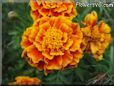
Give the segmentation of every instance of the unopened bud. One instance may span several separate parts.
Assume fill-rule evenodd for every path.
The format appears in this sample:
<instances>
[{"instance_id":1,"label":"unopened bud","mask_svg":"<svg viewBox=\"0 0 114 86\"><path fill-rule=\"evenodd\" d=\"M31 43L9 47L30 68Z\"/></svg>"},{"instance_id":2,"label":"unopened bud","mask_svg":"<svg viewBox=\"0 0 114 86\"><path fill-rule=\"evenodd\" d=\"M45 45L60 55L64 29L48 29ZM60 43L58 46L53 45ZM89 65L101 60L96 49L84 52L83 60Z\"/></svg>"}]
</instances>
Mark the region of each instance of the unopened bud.
<instances>
[{"instance_id":1,"label":"unopened bud","mask_svg":"<svg viewBox=\"0 0 114 86\"><path fill-rule=\"evenodd\" d=\"M12 19L17 17L18 16L16 12L14 11L10 11L8 14L8 18Z\"/></svg>"}]
</instances>

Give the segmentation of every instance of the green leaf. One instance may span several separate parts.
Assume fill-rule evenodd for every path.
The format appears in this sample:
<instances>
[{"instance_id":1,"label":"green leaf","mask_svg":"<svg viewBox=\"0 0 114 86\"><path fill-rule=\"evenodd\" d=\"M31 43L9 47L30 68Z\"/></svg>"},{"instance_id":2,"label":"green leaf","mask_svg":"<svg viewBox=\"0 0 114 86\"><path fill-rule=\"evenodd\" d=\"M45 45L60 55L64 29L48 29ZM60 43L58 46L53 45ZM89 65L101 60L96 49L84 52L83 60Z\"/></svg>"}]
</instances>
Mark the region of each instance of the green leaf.
<instances>
[{"instance_id":1,"label":"green leaf","mask_svg":"<svg viewBox=\"0 0 114 86\"><path fill-rule=\"evenodd\" d=\"M83 69L78 67L79 68L76 68L75 72L79 79L83 82L84 82L85 78L88 74L89 72Z\"/></svg>"},{"instance_id":2,"label":"green leaf","mask_svg":"<svg viewBox=\"0 0 114 86\"><path fill-rule=\"evenodd\" d=\"M7 33L10 35L14 35L14 36L18 34L18 32L16 31L11 31Z\"/></svg>"}]
</instances>

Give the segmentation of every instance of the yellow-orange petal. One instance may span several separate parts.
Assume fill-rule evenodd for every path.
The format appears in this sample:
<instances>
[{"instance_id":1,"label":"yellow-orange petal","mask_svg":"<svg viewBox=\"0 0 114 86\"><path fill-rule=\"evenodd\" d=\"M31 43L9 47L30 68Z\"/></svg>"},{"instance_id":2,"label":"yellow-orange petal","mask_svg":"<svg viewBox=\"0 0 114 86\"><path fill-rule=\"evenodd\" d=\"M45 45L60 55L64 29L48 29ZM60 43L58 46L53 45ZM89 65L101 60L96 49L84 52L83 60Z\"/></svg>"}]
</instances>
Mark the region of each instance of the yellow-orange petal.
<instances>
[{"instance_id":1,"label":"yellow-orange petal","mask_svg":"<svg viewBox=\"0 0 114 86\"><path fill-rule=\"evenodd\" d=\"M78 33L76 32L80 30L80 25L77 23L72 23L71 26L72 29L73 27L73 34L76 35Z\"/></svg>"},{"instance_id":2,"label":"yellow-orange petal","mask_svg":"<svg viewBox=\"0 0 114 86\"><path fill-rule=\"evenodd\" d=\"M47 69L50 70L55 69L55 70L63 68L62 67L62 57L60 56L55 56L57 57L53 57L55 58L51 60L48 60L48 64L46 66Z\"/></svg>"},{"instance_id":3,"label":"yellow-orange petal","mask_svg":"<svg viewBox=\"0 0 114 86\"><path fill-rule=\"evenodd\" d=\"M79 50L80 47L80 45L82 43L82 39L79 38L77 35L72 35L72 38L71 39L73 40L73 43L72 46L70 47L70 51L73 51L73 52L77 50ZM81 33L81 32L80 32ZM82 35L82 34L81 35Z\"/></svg>"},{"instance_id":4,"label":"yellow-orange petal","mask_svg":"<svg viewBox=\"0 0 114 86\"><path fill-rule=\"evenodd\" d=\"M113 42L112 41L112 37L111 34L105 34L105 41L109 43Z\"/></svg>"},{"instance_id":5,"label":"yellow-orange petal","mask_svg":"<svg viewBox=\"0 0 114 86\"><path fill-rule=\"evenodd\" d=\"M40 3L36 2L39 0L30 0L30 5L32 10L36 10L40 8L40 4L39 6Z\"/></svg>"},{"instance_id":6,"label":"yellow-orange petal","mask_svg":"<svg viewBox=\"0 0 114 86\"><path fill-rule=\"evenodd\" d=\"M55 17L53 25L53 27L55 27L59 29L60 26L63 21L62 19L61 21L62 16L57 19L56 17ZM53 21L53 20L52 19L52 21ZM55 22L56 22L56 23L55 24Z\"/></svg>"},{"instance_id":7,"label":"yellow-orange petal","mask_svg":"<svg viewBox=\"0 0 114 86\"><path fill-rule=\"evenodd\" d=\"M29 37L28 36L30 35L32 28L33 27L29 27L28 29L27 27L23 34L23 36Z\"/></svg>"},{"instance_id":8,"label":"yellow-orange petal","mask_svg":"<svg viewBox=\"0 0 114 86\"><path fill-rule=\"evenodd\" d=\"M32 59L33 63L37 63L42 60L43 60L43 56L41 52L40 53L34 45L33 45L29 47L28 46L27 53L28 58Z\"/></svg>"},{"instance_id":9,"label":"yellow-orange petal","mask_svg":"<svg viewBox=\"0 0 114 86\"><path fill-rule=\"evenodd\" d=\"M35 41L37 42L41 42L43 37L43 35L45 31L43 28L40 28L40 29L36 37Z\"/></svg>"},{"instance_id":10,"label":"yellow-orange petal","mask_svg":"<svg viewBox=\"0 0 114 86\"><path fill-rule=\"evenodd\" d=\"M84 20L85 25L90 26L94 26L96 23L98 19L97 13L94 11L90 12L92 13L87 14Z\"/></svg>"},{"instance_id":11,"label":"yellow-orange petal","mask_svg":"<svg viewBox=\"0 0 114 86\"><path fill-rule=\"evenodd\" d=\"M51 16L50 11L50 9L44 9L42 8L38 10L39 12L42 16L47 16L45 15L50 16Z\"/></svg>"},{"instance_id":12,"label":"yellow-orange petal","mask_svg":"<svg viewBox=\"0 0 114 86\"><path fill-rule=\"evenodd\" d=\"M65 54L63 52L59 50L60 51L52 51L51 50L50 55L54 56L63 55Z\"/></svg>"},{"instance_id":13,"label":"yellow-orange petal","mask_svg":"<svg viewBox=\"0 0 114 86\"><path fill-rule=\"evenodd\" d=\"M71 52L65 51L65 53L62 57L62 62L63 60L62 64L63 68L65 67L72 62L73 57L72 54L69 53Z\"/></svg>"},{"instance_id":14,"label":"yellow-orange petal","mask_svg":"<svg viewBox=\"0 0 114 86\"><path fill-rule=\"evenodd\" d=\"M66 50L70 50L69 49L72 45L73 44L73 40L71 39L69 39L64 45L64 49Z\"/></svg>"},{"instance_id":15,"label":"yellow-orange petal","mask_svg":"<svg viewBox=\"0 0 114 86\"><path fill-rule=\"evenodd\" d=\"M71 13L73 9L71 8L73 8L73 4L71 5L69 5L65 4L68 6L68 10L65 12L69 14ZM76 15L75 14L75 16L76 16Z\"/></svg>"},{"instance_id":16,"label":"yellow-orange petal","mask_svg":"<svg viewBox=\"0 0 114 86\"><path fill-rule=\"evenodd\" d=\"M24 49L31 45L32 45L32 41L31 43L26 36L23 36L22 39L21 43L21 47Z\"/></svg>"},{"instance_id":17,"label":"yellow-orange petal","mask_svg":"<svg viewBox=\"0 0 114 86\"><path fill-rule=\"evenodd\" d=\"M95 61L99 61L103 59L103 55L102 54L100 55L95 54L95 55L92 56L97 60Z\"/></svg>"},{"instance_id":18,"label":"yellow-orange petal","mask_svg":"<svg viewBox=\"0 0 114 86\"><path fill-rule=\"evenodd\" d=\"M23 51L21 56L23 57L27 57L27 49L26 47Z\"/></svg>"},{"instance_id":19,"label":"yellow-orange petal","mask_svg":"<svg viewBox=\"0 0 114 86\"><path fill-rule=\"evenodd\" d=\"M73 31L67 24L63 23L62 25L61 23L60 29L64 32L68 33L72 33Z\"/></svg>"},{"instance_id":20,"label":"yellow-orange petal","mask_svg":"<svg viewBox=\"0 0 114 86\"><path fill-rule=\"evenodd\" d=\"M84 36L90 37L91 35L91 30L89 26L87 27L85 27L80 30L82 31Z\"/></svg>"},{"instance_id":21,"label":"yellow-orange petal","mask_svg":"<svg viewBox=\"0 0 114 86\"><path fill-rule=\"evenodd\" d=\"M94 54L99 50L99 46L98 46L94 43L90 43L91 52Z\"/></svg>"},{"instance_id":22,"label":"yellow-orange petal","mask_svg":"<svg viewBox=\"0 0 114 86\"><path fill-rule=\"evenodd\" d=\"M75 51L80 49L80 45L82 41L81 39L77 40L74 40L74 41L71 47L70 46L70 51L74 52Z\"/></svg>"},{"instance_id":23,"label":"yellow-orange petal","mask_svg":"<svg viewBox=\"0 0 114 86\"><path fill-rule=\"evenodd\" d=\"M46 32L48 28L49 30L50 25L48 21L47 23L45 23L39 26L41 27L38 28L41 28L45 30Z\"/></svg>"},{"instance_id":24,"label":"yellow-orange petal","mask_svg":"<svg viewBox=\"0 0 114 86\"><path fill-rule=\"evenodd\" d=\"M88 40L84 38L83 38L82 42L80 46L81 49L84 50L86 49L88 42Z\"/></svg>"},{"instance_id":25,"label":"yellow-orange petal","mask_svg":"<svg viewBox=\"0 0 114 86\"><path fill-rule=\"evenodd\" d=\"M43 52L42 53L42 54L44 57L50 59L48 60L52 60L54 57L54 56L47 54L49 53Z\"/></svg>"},{"instance_id":26,"label":"yellow-orange petal","mask_svg":"<svg viewBox=\"0 0 114 86\"><path fill-rule=\"evenodd\" d=\"M99 24L99 28L100 32L106 33L110 33L111 29L110 26L103 21L102 20Z\"/></svg>"},{"instance_id":27,"label":"yellow-orange petal","mask_svg":"<svg viewBox=\"0 0 114 86\"><path fill-rule=\"evenodd\" d=\"M67 42L68 38L68 34L64 32L63 35L62 41L65 43Z\"/></svg>"},{"instance_id":28,"label":"yellow-orange petal","mask_svg":"<svg viewBox=\"0 0 114 86\"><path fill-rule=\"evenodd\" d=\"M57 8L54 9L54 12L58 12L58 13L63 11L68 9L67 8L64 3L63 5L62 3L61 7Z\"/></svg>"},{"instance_id":29,"label":"yellow-orange petal","mask_svg":"<svg viewBox=\"0 0 114 86\"><path fill-rule=\"evenodd\" d=\"M35 47L40 51L42 51L42 45L40 43L34 42Z\"/></svg>"},{"instance_id":30,"label":"yellow-orange petal","mask_svg":"<svg viewBox=\"0 0 114 86\"><path fill-rule=\"evenodd\" d=\"M30 34L29 35L29 40L32 42L34 42L37 35L39 31L39 28L37 28L33 26L34 27L31 27L35 29L32 29Z\"/></svg>"},{"instance_id":31,"label":"yellow-orange petal","mask_svg":"<svg viewBox=\"0 0 114 86\"><path fill-rule=\"evenodd\" d=\"M76 51L73 55L73 59L71 63L69 64L72 65L77 66L80 60L83 56L82 52L78 51Z\"/></svg>"},{"instance_id":32,"label":"yellow-orange petal","mask_svg":"<svg viewBox=\"0 0 114 86\"><path fill-rule=\"evenodd\" d=\"M31 16L35 22L37 19L42 17L42 14L41 16L37 10L36 11L32 11L30 12Z\"/></svg>"}]
</instances>

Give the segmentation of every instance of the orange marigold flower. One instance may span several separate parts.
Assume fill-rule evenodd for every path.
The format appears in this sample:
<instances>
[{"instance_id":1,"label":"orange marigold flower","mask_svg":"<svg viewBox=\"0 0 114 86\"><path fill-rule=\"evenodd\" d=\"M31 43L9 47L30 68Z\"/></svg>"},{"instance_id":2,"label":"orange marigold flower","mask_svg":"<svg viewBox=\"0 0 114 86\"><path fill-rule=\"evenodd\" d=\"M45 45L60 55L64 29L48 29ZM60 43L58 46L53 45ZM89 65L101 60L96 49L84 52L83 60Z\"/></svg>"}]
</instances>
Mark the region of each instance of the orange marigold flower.
<instances>
[{"instance_id":1,"label":"orange marigold flower","mask_svg":"<svg viewBox=\"0 0 114 86\"><path fill-rule=\"evenodd\" d=\"M80 29L80 27L78 23L74 23L70 20L63 16L58 16L60 17L44 17L36 21L31 27L27 28L22 37L21 46L24 50L22 56L26 57L31 65L34 66L39 69L44 70L46 74L51 71L54 70L58 70L63 69L67 67L76 67L82 57L83 53L81 46L83 35Z\"/></svg>"},{"instance_id":2,"label":"orange marigold flower","mask_svg":"<svg viewBox=\"0 0 114 86\"><path fill-rule=\"evenodd\" d=\"M83 41L83 49L86 49L86 52L93 55L93 57L97 60L102 60L103 58L103 54L105 51L105 50L111 42L112 40L111 34L110 33L111 29L108 24L107 24L103 21L102 21L97 25L95 25L97 21L97 19L89 17L88 16L87 18L88 14L85 19L86 27L82 28L83 36L84 36ZM90 15L92 16L93 13L96 15L98 14L94 11L93 12L89 14Z\"/></svg>"},{"instance_id":3,"label":"orange marigold flower","mask_svg":"<svg viewBox=\"0 0 114 86\"><path fill-rule=\"evenodd\" d=\"M9 83L9 85L28 85L26 86L31 85L38 85L39 86L41 84L41 80L37 78L33 78L26 76L19 76L14 79L17 81Z\"/></svg>"},{"instance_id":4,"label":"orange marigold flower","mask_svg":"<svg viewBox=\"0 0 114 86\"><path fill-rule=\"evenodd\" d=\"M33 20L37 20L39 18L47 16L49 17L52 16L58 16L62 15L68 17L72 19L73 17L77 16L76 8L75 4L73 0L63 0L65 1L61 0L55 0L51 1L45 0L30 0L31 11L31 15L33 19Z\"/></svg>"}]
</instances>

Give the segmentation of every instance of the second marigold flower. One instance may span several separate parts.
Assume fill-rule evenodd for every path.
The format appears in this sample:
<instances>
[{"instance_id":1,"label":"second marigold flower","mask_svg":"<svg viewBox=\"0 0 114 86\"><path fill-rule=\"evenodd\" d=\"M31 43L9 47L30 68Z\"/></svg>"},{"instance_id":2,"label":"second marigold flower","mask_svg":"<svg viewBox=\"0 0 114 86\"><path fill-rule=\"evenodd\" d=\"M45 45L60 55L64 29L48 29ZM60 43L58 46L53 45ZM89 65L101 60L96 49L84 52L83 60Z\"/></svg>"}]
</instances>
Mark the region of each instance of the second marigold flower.
<instances>
[{"instance_id":1,"label":"second marigold flower","mask_svg":"<svg viewBox=\"0 0 114 86\"><path fill-rule=\"evenodd\" d=\"M45 73L48 73L50 71L54 70L58 70L63 69L67 67L76 67L82 57L83 53L82 48L81 50L81 45L83 36L81 31L80 28L79 24L75 23L74 23L65 17L64 16L60 16L58 17L54 17L48 18L50 17L44 17L36 21L31 27L27 28L22 37L21 46L24 49L23 54L22 56L26 57L29 63L33 66L37 68L45 71Z\"/></svg>"},{"instance_id":2,"label":"second marigold flower","mask_svg":"<svg viewBox=\"0 0 114 86\"><path fill-rule=\"evenodd\" d=\"M38 18L39 18L47 16L49 17L54 16L62 16L60 15L65 16L71 19L76 16L77 16L77 13L75 4L73 0L55 0L49 1L51 0L47 1L49 0L30 0L31 14L32 17L35 22Z\"/></svg>"},{"instance_id":3,"label":"second marigold flower","mask_svg":"<svg viewBox=\"0 0 114 86\"><path fill-rule=\"evenodd\" d=\"M96 24L98 17L97 18L97 13L94 11L93 11L87 15L86 16L84 20L84 22L86 26L83 28L82 29L83 34L84 38L83 39L83 43L82 43L84 47L83 49L85 49L87 53L92 54L95 59L98 60L102 60L103 58L103 53L104 53L106 49L109 45L111 43L112 39L110 32L111 30L110 26L103 21L101 21L98 25Z\"/></svg>"}]
</instances>

